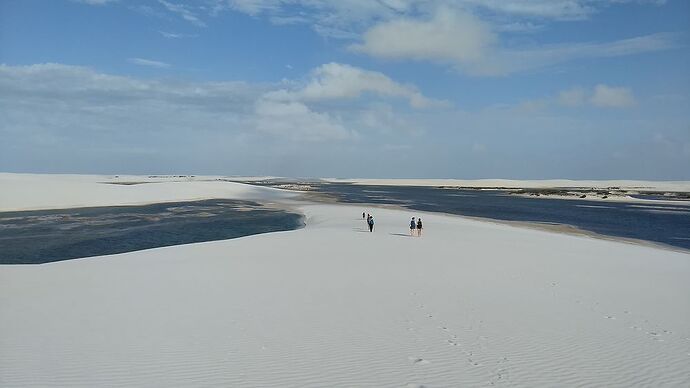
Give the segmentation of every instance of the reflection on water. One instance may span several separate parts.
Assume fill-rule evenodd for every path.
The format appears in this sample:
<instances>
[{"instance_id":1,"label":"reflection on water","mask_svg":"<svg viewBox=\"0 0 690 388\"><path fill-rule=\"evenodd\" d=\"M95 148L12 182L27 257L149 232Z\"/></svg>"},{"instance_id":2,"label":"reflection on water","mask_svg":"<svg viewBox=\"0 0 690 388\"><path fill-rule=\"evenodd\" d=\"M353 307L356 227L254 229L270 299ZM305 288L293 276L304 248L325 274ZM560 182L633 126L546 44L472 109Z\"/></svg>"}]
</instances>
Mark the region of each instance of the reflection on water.
<instances>
[{"instance_id":1,"label":"reflection on water","mask_svg":"<svg viewBox=\"0 0 690 388\"><path fill-rule=\"evenodd\" d=\"M303 225L301 215L268 208L254 202L223 200L207 200L194 202L158 204L139 206L83 208L71 209L0 213L0 264L33 264L99 255L112 254L157 247L240 237L260 233L295 229Z\"/></svg>"}]
</instances>

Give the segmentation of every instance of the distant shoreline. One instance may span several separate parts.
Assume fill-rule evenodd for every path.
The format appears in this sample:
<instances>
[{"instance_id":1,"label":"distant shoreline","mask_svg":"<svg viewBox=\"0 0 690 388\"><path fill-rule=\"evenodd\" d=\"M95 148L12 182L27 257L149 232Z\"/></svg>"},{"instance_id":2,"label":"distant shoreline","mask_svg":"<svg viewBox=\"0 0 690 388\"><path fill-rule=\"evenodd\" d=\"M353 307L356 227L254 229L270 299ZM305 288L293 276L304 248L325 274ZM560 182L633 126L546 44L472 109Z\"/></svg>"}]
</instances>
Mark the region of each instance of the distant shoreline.
<instances>
[{"instance_id":1,"label":"distant shoreline","mask_svg":"<svg viewBox=\"0 0 690 388\"><path fill-rule=\"evenodd\" d=\"M563 179L529 180L493 179L462 180L458 179L350 179L326 178L321 181L332 183L348 183L362 185L380 185L385 186L389 185L402 186L439 186L459 188L496 189L559 189L563 190L570 189L590 189L594 190L607 189L617 189L627 191L654 191L659 192L664 191L690 193L690 181L659 181L637 180L571 180Z\"/></svg>"}]
</instances>

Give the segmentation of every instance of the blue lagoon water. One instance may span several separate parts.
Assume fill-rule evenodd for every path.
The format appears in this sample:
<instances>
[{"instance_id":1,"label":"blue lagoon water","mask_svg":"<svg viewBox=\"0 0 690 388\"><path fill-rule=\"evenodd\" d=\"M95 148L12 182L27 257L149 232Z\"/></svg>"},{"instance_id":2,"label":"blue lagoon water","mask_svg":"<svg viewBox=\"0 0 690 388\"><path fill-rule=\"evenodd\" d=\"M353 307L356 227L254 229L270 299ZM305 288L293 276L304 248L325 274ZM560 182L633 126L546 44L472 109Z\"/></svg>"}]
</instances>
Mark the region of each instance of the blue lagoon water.
<instances>
[{"instance_id":1,"label":"blue lagoon water","mask_svg":"<svg viewBox=\"0 0 690 388\"><path fill-rule=\"evenodd\" d=\"M141 206L123 206L13 212L0 212L0 264L36 264L78 258L126 252L157 247L233 238L268 232L291 230L303 226L304 222L301 215L266 207L256 202L228 200L208 200L202 201L156 204ZM503 190L446 189L430 187L374 186L366 185L310 183L317 193L345 203L378 204L394 204L410 209L412 217L415 210L437 212L501 220L570 225L602 235L642 240L690 250L690 203L669 204L653 201L631 203L599 201L580 199L546 199L513 195ZM375 212L363 207L362 211Z\"/></svg>"},{"instance_id":2,"label":"blue lagoon water","mask_svg":"<svg viewBox=\"0 0 690 388\"><path fill-rule=\"evenodd\" d=\"M652 201L635 203L576 199L549 199L519 196L504 190L453 189L432 187L384 186L318 183L312 185L317 192L334 197L341 202L350 203L393 204L416 210L437 212L510 221L519 221L571 225L583 230L609 236L644 240L690 250L690 203L669 204Z\"/></svg>"},{"instance_id":3,"label":"blue lagoon water","mask_svg":"<svg viewBox=\"0 0 690 388\"><path fill-rule=\"evenodd\" d=\"M303 226L302 216L277 209L267 208L255 202L227 200L207 200L203 201L169 203L140 206L124 206L12 212L0 212L0 264L35 264L100 255L120 253L157 247L234 238L261 233L290 230Z\"/></svg>"}]
</instances>

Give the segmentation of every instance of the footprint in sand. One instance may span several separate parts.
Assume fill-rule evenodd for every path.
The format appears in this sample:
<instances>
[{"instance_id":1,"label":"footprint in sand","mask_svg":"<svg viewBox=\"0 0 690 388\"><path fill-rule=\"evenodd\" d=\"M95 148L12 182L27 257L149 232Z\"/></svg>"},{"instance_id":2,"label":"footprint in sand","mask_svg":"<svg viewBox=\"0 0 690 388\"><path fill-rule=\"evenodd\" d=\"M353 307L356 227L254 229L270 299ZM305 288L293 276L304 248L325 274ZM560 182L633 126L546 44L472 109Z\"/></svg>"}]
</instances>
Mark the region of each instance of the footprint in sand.
<instances>
[{"instance_id":1,"label":"footprint in sand","mask_svg":"<svg viewBox=\"0 0 690 388\"><path fill-rule=\"evenodd\" d=\"M408 361L409 360L415 365L423 365L430 364L431 362L422 358L414 357L408 357Z\"/></svg>"},{"instance_id":2,"label":"footprint in sand","mask_svg":"<svg viewBox=\"0 0 690 388\"><path fill-rule=\"evenodd\" d=\"M613 320L617 319L616 318L612 316L608 315L606 315L605 318Z\"/></svg>"},{"instance_id":3,"label":"footprint in sand","mask_svg":"<svg viewBox=\"0 0 690 388\"><path fill-rule=\"evenodd\" d=\"M505 365L508 361L508 357L503 357L502 359L498 360L496 364L496 369L494 370L495 376L488 382L492 385L493 385L500 380L503 380L504 377L507 373L506 365Z\"/></svg>"},{"instance_id":4,"label":"footprint in sand","mask_svg":"<svg viewBox=\"0 0 690 388\"><path fill-rule=\"evenodd\" d=\"M661 334L657 332L648 332L648 333L653 340L660 342L664 342L664 341L661 337L660 339Z\"/></svg>"}]
</instances>

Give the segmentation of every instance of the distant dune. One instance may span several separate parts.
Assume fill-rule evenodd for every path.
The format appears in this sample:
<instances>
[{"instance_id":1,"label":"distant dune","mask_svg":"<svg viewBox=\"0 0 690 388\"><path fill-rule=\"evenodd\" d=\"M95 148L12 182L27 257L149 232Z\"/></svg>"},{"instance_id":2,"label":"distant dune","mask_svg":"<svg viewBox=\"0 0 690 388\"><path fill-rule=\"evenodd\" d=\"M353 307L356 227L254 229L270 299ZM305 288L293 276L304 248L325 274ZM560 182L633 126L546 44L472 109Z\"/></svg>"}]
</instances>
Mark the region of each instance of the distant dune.
<instances>
[{"instance_id":1,"label":"distant dune","mask_svg":"<svg viewBox=\"0 0 690 388\"><path fill-rule=\"evenodd\" d=\"M651 191L666 190L671 191L690 192L690 181L652 181L630 180L567 180L563 179L539 180L482 179L474 180L446 179L351 179L329 178L325 181L334 182L375 185L442 186L453 186L486 188L490 187L513 188L609 188L613 187L630 190Z\"/></svg>"}]
</instances>

